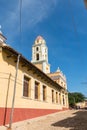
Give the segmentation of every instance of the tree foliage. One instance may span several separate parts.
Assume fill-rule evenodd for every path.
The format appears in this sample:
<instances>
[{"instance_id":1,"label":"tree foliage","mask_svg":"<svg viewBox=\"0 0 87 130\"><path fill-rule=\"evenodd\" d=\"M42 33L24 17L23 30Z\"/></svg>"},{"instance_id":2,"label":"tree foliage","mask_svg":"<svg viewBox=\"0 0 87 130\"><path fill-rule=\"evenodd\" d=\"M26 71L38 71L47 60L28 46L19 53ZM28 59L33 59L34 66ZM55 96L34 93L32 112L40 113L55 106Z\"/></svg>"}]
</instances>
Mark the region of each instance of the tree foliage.
<instances>
[{"instance_id":1,"label":"tree foliage","mask_svg":"<svg viewBox=\"0 0 87 130\"><path fill-rule=\"evenodd\" d=\"M85 97L82 93L76 92L72 93L69 93L68 95L69 101L69 105L70 107L74 107L75 105L75 103L83 102L85 98Z\"/></svg>"}]
</instances>

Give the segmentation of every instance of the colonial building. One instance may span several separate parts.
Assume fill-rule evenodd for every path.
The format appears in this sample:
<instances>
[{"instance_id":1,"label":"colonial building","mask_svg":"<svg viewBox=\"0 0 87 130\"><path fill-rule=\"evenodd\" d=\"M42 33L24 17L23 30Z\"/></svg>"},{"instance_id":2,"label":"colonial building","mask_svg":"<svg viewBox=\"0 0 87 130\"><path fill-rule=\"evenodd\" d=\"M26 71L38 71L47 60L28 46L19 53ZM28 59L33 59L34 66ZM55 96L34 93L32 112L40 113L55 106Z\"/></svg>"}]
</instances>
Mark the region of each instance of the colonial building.
<instances>
[{"instance_id":1,"label":"colonial building","mask_svg":"<svg viewBox=\"0 0 87 130\"><path fill-rule=\"evenodd\" d=\"M62 110L68 109L68 96L67 87L65 83L66 82L64 79L64 83L63 85L60 83L54 81L51 73L49 77L46 73L50 73L50 66L48 62L48 51L45 40L41 37L40 36L36 38L35 42L32 48L32 63L29 61L23 56L18 52L8 45L6 43L6 39L0 31L0 125L4 125L10 122L11 113L12 111L12 106L14 109L13 117L12 121L15 122L21 121L39 116L40 116L55 112ZM14 104L13 106L13 97L15 97Z\"/></svg>"}]
</instances>

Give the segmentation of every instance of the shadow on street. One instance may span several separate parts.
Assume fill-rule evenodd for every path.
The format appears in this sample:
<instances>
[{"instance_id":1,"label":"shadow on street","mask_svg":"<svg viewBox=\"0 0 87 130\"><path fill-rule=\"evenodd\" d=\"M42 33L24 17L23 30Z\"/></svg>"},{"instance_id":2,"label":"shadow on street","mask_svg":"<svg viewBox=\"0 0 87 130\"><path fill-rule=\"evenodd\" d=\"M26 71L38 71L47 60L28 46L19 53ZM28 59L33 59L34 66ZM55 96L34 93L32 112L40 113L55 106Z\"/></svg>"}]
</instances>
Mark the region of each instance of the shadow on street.
<instances>
[{"instance_id":1,"label":"shadow on street","mask_svg":"<svg viewBox=\"0 0 87 130\"><path fill-rule=\"evenodd\" d=\"M70 128L70 130L87 130L87 111L85 110L81 110L79 111L78 111L74 113L73 112L73 117L70 117L60 121L56 122L52 124L51 125L55 127L59 127Z\"/></svg>"}]
</instances>

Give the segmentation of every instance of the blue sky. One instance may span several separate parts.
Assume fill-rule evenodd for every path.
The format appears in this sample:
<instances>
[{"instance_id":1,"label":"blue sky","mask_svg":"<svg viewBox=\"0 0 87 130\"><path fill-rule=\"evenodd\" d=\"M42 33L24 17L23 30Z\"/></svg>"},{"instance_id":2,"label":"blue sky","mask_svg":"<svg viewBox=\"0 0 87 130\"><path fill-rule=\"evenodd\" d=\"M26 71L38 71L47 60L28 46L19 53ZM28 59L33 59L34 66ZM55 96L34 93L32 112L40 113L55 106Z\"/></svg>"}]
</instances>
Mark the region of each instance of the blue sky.
<instances>
[{"instance_id":1,"label":"blue sky","mask_svg":"<svg viewBox=\"0 0 87 130\"><path fill-rule=\"evenodd\" d=\"M83 0L22 0L22 41L20 44L20 19L19 21L20 11L19 0L0 0L0 25L2 26L2 30L3 34L7 37L7 42L8 44L19 52L23 54L27 59L31 61L32 53L32 46L37 36L40 35L45 39L48 47L49 55L49 62L51 65L51 72L55 72L56 71L59 66L61 70L66 76L68 85L68 90L71 92L80 92L87 96L87 84L82 84L82 82L87 82L87 11L85 8Z\"/></svg>"}]
</instances>

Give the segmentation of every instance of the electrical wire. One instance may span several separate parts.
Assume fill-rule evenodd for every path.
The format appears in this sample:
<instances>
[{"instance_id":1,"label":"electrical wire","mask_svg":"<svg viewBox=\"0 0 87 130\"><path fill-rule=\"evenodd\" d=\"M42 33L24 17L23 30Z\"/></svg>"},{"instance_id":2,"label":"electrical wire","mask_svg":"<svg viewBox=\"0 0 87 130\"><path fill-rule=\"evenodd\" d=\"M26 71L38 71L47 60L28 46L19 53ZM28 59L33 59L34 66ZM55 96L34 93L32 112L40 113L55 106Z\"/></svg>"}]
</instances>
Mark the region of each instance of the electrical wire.
<instances>
[{"instance_id":1,"label":"electrical wire","mask_svg":"<svg viewBox=\"0 0 87 130\"><path fill-rule=\"evenodd\" d=\"M80 39L79 38L77 29L74 17L74 14L73 13L71 0L68 0L68 1L70 8L72 17L72 21L74 29L75 35L77 39L78 42L77 42L79 46L78 45L79 52L82 52L82 49L80 45ZM84 62L84 59L82 55L79 56L81 62L85 63ZM87 5L87 0L84 0L86 7ZM87 84L86 82L82 82L81 84Z\"/></svg>"},{"instance_id":2,"label":"electrical wire","mask_svg":"<svg viewBox=\"0 0 87 130\"><path fill-rule=\"evenodd\" d=\"M22 0L20 0L20 45L22 41Z\"/></svg>"},{"instance_id":3,"label":"electrical wire","mask_svg":"<svg viewBox=\"0 0 87 130\"><path fill-rule=\"evenodd\" d=\"M76 38L78 39L78 34L76 25L74 15L72 9L72 7L71 0L68 0L69 6L71 11L72 23L73 25Z\"/></svg>"}]
</instances>

